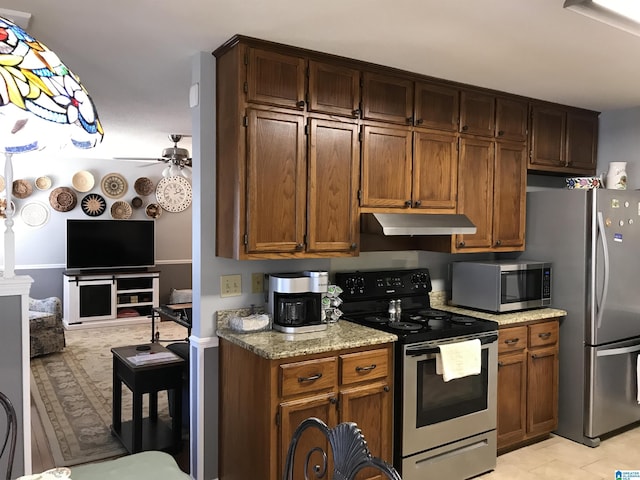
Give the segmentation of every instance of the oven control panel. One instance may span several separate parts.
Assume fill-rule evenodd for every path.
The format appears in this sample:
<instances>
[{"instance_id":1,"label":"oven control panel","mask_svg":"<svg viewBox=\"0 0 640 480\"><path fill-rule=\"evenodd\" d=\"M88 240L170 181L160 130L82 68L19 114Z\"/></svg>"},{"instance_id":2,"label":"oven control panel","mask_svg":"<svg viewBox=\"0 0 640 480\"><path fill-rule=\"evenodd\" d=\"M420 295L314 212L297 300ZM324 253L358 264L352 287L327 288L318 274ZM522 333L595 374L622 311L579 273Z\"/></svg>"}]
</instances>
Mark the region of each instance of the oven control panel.
<instances>
[{"instance_id":1,"label":"oven control panel","mask_svg":"<svg viewBox=\"0 0 640 480\"><path fill-rule=\"evenodd\" d=\"M335 283L343 290L342 299L364 299L383 298L389 296L404 296L428 294L432 288L428 269L408 269L406 270L368 271L344 272L336 272L335 277Z\"/></svg>"}]
</instances>

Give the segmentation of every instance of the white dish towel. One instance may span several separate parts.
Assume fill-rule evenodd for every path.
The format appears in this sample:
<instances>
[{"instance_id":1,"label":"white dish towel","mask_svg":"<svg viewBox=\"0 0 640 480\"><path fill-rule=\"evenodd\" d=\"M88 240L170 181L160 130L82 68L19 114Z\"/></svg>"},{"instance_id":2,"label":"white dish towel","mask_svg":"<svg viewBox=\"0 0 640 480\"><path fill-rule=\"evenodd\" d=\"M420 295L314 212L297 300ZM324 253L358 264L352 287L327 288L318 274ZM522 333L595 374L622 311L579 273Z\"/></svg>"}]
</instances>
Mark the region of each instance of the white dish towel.
<instances>
[{"instance_id":1,"label":"white dish towel","mask_svg":"<svg viewBox=\"0 0 640 480\"><path fill-rule=\"evenodd\" d=\"M436 374L443 374L443 379L446 383L451 380L481 373L481 343L479 339L475 339L466 341L440 345L440 353L436 353Z\"/></svg>"},{"instance_id":2,"label":"white dish towel","mask_svg":"<svg viewBox=\"0 0 640 480\"><path fill-rule=\"evenodd\" d=\"M638 355L637 358L637 365L636 369L637 373L637 401L639 405L640 403L640 355Z\"/></svg>"}]
</instances>

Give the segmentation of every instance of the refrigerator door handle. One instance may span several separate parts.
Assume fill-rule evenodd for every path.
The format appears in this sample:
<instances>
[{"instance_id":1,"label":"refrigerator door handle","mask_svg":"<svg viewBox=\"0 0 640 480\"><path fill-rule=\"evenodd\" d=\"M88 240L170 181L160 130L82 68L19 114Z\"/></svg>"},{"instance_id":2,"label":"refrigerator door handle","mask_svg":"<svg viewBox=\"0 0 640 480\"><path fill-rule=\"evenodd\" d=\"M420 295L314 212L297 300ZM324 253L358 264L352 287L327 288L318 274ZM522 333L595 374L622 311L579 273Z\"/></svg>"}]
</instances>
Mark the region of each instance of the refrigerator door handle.
<instances>
[{"instance_id":1,"label":"refrigerator door handle","mask_svg":"<svg viewBox=\"0 0 640 480\"><path fill-rule=\"evenodd\" d=\"M610 356L621 355L640 351L640 345L632 345L634 346L616 348L605 350L597 351L596 356L599 357Z\"/></svg>"},{"instance_id":2,"label":"refrigerator door handle","mask_svg":"<svg viewBox=\"0 0 640 480\"><path fill-rule=\"evenodd\" d=\"M597 324L597 328L601 327L603 312L603 307L606 302L606 300L609 284L609 271L610 269L609 254L605 234L605 229L603 215L601 211L597 211L598 235L602 243L603 251L604 275L604 282L600 302L598 302L596 297Z\"/></svg>"}]
</instances>

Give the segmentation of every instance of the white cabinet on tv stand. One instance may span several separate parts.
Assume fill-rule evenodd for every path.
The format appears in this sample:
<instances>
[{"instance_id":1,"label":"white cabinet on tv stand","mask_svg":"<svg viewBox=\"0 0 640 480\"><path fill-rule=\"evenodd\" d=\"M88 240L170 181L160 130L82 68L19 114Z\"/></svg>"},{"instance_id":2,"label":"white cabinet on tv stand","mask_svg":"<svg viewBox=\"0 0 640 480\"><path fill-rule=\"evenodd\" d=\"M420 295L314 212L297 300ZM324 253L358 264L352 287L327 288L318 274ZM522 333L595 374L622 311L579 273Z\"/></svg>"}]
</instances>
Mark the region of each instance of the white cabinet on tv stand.
<instances>
[{"instance_id":1,"label":"white cabinet on tv stand","mask_svg":"<svg viewBox=\"0 0 640 480\"><path fill-rule=\"evenodd\" d=\"M152 309L159 306L159 271L148 271L141 272L120 272L88 273L65 271L63 278L63 321L65 329L88 328L101 326L120 325L150 322Z\"/></svg>"}]
</instances>

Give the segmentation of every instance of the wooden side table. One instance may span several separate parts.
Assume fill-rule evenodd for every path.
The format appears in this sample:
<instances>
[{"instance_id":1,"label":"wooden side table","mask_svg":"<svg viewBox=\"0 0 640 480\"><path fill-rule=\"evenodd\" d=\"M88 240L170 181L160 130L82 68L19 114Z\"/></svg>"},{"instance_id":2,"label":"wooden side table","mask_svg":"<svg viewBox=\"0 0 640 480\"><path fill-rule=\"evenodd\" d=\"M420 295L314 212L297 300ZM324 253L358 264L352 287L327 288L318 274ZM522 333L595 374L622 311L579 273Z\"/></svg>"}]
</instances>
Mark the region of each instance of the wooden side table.
<instances>
[{"instance_id":1,"label":"wooden side table","mask_svg":"<svg viewBox=\"0 0 640 480\"><path fill-rule=\"evenodd\" d=\"M178 451L181 445L182 427L182 397L181 393L182 383L182 373L185 366L185 360L179 357L166 360L156 363L146 363L138 365L127 359L141 353L136 349L137 345L111 348L113 356L113 379L112 432L122 443L130 454L148 450L157 450ZM157 405L157 392L172 389L175 393L175 410L170 427L164 422L158 420ZM122 387L123 383L131 390L133 397L132 421L122 422ZM157 343L151 343L148 351L150 355L169 352L166 348ZM143 419L143 397L145 393L149 394L149 416Z\"/></svg>"}]
</instances>

